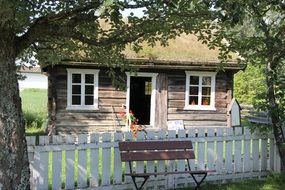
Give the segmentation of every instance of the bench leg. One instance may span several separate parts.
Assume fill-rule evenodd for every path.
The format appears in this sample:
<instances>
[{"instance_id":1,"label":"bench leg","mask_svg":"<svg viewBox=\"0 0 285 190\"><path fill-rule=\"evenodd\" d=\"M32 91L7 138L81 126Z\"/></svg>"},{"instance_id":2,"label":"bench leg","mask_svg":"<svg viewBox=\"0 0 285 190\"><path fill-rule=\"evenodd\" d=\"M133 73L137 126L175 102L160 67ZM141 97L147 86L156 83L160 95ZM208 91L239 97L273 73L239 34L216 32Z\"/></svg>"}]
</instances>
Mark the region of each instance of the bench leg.
<instances>
[{"instance_id":1,"label":"bench leg","mask_svg":"<svg viewBox=\"0 0 285 190\"><path fill-rule=\"evenodd\" d=\"M207 176L207 174L206 172L200 181L197 181L196 177L194 176L196 175L191 173L191 175L196 184L196 185L195 189L199 189L200 187L200 186Z\"/></svg>"},{"instance_id":2,"label":"bench leg","mask_svg":"<svg viewBox=\"0 0 285 190\"><path fill-rule=\"evenodd\" d=\"M136 188L136 190L141 190L146 182L148 180L149 176L140 176L142 177L138 176L140 177L136 176L138 177L131 176L134 184ZM136 182L136 178L144 178L144 180L141 185L139 188Z\"/></svg>"}]
</instances>

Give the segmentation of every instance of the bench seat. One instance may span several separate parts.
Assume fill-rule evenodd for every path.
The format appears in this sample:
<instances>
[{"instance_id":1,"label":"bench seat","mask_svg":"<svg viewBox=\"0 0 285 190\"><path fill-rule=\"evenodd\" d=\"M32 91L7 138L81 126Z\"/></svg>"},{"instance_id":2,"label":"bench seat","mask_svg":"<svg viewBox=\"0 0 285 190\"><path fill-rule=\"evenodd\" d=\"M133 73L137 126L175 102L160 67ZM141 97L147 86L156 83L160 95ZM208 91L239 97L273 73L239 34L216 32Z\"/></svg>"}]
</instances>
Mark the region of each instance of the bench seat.
<instances>
[{"instance_id":1,"label":"bench seat","mask_svg":"<svg viewBox=\"0 0 285 190\"><path fill-rule=\"evenodd\" d=\"M189 160L195 159L195 156L192 144L192 142L188 140L178 141L180 140L170 140L166 141L139 141L129 142L131 141L123 142L119 142L119 146L121 159L122 162L129 162L129 173L126 173L123 175L131 177L135 186L137 190L141 190L146 182L150 176L166 175L183 174L190 174L196 184L196 189L200 188L200 185L204 180L209 172L215 172L215 170L191 170L190 164ZM137 173L133 170L133 166L132 162L143 161L164 161L167 160L182 160L187 161L187 171L175 171L155 172L141 173ZM136 181L136 178L143 178L143 181L139 187ZM197 181L196 175L201 175L201 179Z\"/></svg>"}]
</instances>

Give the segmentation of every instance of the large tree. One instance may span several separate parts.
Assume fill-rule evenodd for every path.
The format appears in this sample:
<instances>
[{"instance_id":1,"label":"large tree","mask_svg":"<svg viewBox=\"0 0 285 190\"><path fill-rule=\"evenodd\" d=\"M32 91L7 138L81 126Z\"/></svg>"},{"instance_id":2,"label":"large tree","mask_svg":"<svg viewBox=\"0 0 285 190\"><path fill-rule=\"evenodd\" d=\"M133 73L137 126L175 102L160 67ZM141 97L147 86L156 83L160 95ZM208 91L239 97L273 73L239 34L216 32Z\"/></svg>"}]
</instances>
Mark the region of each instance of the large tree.
<instances>
[{"instance_id":1,"label":"large tree","mask_svg":"<svg viewBox=\"0 0 285 190\"><path fill-rule=\"evenodd\" d=\"M282 161L283 169L285 165L284 136L282 129L282 125L285 125L285 76L284 72L285 62L285 0L209 0L209 3L215 18L215 22L216 26L210 35L203 33L201 38L210 41L209 46L221 46L221 50L225 53L220 58L227 57L228 53L232 51L238 53L242 58L240 61L257 65L264 69L266 85L266 91L265 102L263 102L263 108L268 111L272 121L272 127Z\"/></svg>"},{"instance_id":2,"label":"large tree","mask_svg":"<svg viewBox=\"0 0 285 190\"><path fill-rule=\"evenodd\" d=\"M52 0L0 0L0 183L3 189L29 189L29 171L26 140L25 135L24 122L18 88L16 70L17 66L16 59L20 59L20 63L37 59L43 64L55 64L64 59L70 59L74 60L89 59L104 64L117 64L122 63L123 57L121 53L127 44L132 42L134 49L139 50L139 42L146 41L151 45L156 41L160 41L163 45L167 45L167 40L185 32L199 31L201 28L210 30L210 24L206 21L211 15L208 8L208 4L201 1L157 0L72 0L62 0L58 1ZM123 18L122 13L125 9L142 11L144 15L139 17L134 14L130 13L127 18Z\"/></svg>"}]
</instances>

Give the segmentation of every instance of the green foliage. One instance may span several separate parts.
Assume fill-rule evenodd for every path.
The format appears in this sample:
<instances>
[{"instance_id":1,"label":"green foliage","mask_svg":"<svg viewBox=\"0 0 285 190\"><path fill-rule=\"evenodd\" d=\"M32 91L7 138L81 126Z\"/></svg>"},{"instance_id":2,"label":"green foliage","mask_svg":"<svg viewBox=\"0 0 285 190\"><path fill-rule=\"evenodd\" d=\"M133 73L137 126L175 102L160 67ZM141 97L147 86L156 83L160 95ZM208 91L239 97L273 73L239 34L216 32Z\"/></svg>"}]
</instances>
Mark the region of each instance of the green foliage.
<instances>
[{"instance_id":1,"label":"green foliage","mask_svg":"<svg viewBox=\"0 0 285 190\"><path fill-rule=\"evenodd\" d=\"M246 69L245 71L241 71L235 75L234 84L234 95L237 100L242 104L247 104L251 105L260 100L259 96L260 96L266 92L266 85L265 78L263 70L264 69L259 66L255 66L251 64L248 64ZM263 101L264 97L262 97Z\"/></svg>"},{"instance_id":2,"label":"green foliage","mask_svg":"<svg viewBox=\"0 0 285 190\"><path fill-rule=\"evenodd\" d=\"M35 131L39 129L41 129L45 127L45 123L47 118L47 90L31 89L26 89L22 91L21 91L22 105L25 122L25 126L28 130Z\"/></svg>"}]
</instances>

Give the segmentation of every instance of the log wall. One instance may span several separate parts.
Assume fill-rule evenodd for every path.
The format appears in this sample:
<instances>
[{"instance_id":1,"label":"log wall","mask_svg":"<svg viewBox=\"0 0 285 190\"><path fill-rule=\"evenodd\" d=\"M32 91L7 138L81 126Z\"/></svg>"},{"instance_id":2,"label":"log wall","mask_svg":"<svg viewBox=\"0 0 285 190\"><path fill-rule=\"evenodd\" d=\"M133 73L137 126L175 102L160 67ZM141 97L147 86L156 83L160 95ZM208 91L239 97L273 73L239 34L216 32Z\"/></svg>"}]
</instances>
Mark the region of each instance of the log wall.
<instances>
[{"instance_id":1,"label":"log wall","mask_svg":"<svg viewBox=\"0 0 285 190\"><path fill-rule=\"evenodd\" d=\"M121 131L124 126L124 122L121 119L119 113L123 111L122 105L126 105L126 91L118 90L112 85L112 80L108 76L105 69L100 68L99 75L99 91L98 96L99 110L66 110L67 102L67 70L63 67L56 66L48 71L49 73L49 78L53 83L51 86L55 87L53 91L49 90L49 101L49 105L53 105L49 112L56 108L56 116L55 123L57 132L85 133L86 132L100 132ZM172 72L162 71L160 70L157 80L156 107L155 116L156 114L155 127L161 129L167 129L167 121L176 120L184 120L184 124L186 128L193 127L206 127L227 126L227 107L232 97L233 73L218 73L216 77L216 95L215 99L216 103L216 111L202 111L184 110L185 98L185 84L186 80L184 71ZM54 97L57 99L52 104L50 101L54 101Z\"/></svg>"}]
</instances>

